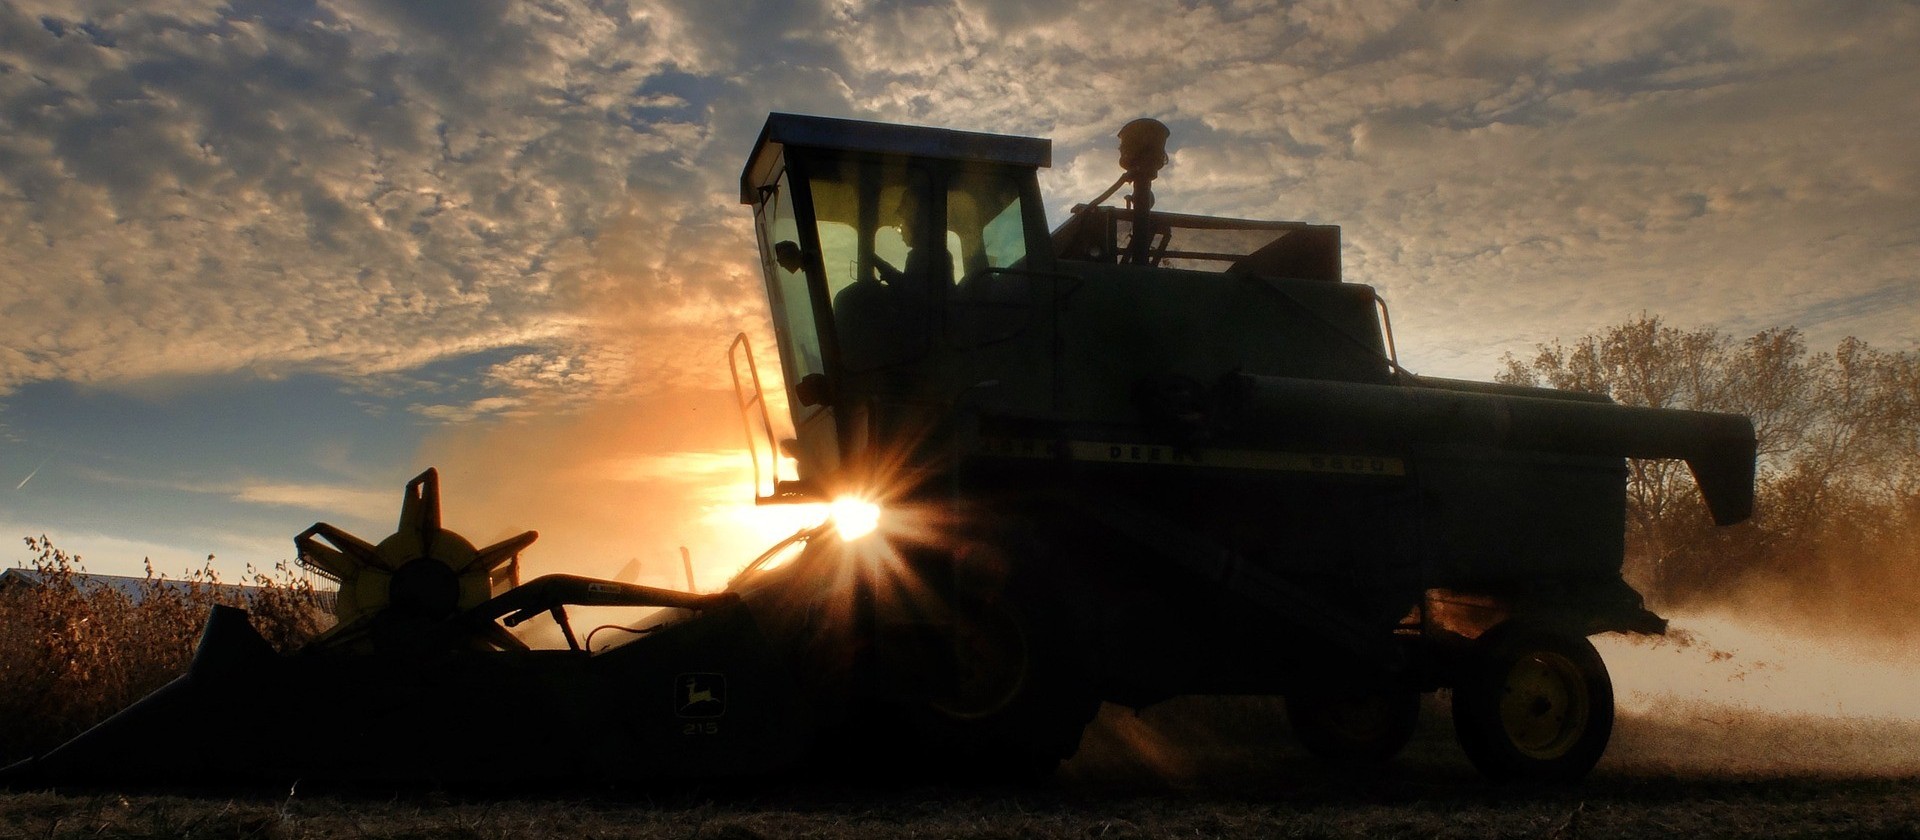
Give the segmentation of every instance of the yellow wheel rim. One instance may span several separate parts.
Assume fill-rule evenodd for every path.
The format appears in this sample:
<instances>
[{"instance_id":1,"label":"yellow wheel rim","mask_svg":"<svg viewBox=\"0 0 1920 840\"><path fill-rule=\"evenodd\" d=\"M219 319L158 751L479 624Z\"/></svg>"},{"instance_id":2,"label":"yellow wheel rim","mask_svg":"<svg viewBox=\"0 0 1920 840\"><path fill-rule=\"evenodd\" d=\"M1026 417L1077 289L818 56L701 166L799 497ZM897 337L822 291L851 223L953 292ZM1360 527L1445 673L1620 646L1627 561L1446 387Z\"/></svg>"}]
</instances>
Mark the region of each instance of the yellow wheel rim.
<instances>
[{"instance_id":1,"label":"yellow wheel rim","mask_svg":"<svg viewBox=\"0 0 1920 840\"><path fill-rule=\"evenodd\" d=\"M1588 730L1592 712L1586 679L1577 664L1567 657L1553 652L1535 651L1516 661L1508 672L1499 706L1500 722L1513 746L1529 758L1547 760L1556 759L1570 752Z\"/></svg>"}]
</instances>

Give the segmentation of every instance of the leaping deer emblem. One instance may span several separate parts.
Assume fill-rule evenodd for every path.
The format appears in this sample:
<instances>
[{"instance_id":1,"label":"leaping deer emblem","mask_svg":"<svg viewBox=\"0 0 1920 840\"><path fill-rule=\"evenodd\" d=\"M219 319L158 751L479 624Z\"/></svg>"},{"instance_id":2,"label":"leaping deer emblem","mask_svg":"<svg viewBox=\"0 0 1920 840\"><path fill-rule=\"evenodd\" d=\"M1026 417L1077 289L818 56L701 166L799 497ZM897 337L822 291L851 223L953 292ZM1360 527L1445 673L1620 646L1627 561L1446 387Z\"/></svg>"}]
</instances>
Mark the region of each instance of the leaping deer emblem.
<instances>
[{"instance_id":1,"label":"leaping deer emblem","mask_svg":"<svg viewBox=\"0 0 1920 840\"><path fill-rule=\"evenodd\" d=\"M678 682L678 694L681 700L676 704L680 716L697 718L718 717L723 713L726 701L726 684L724 675L716 673L689 673L680 675Z\"/></svg>"}]
</instances>

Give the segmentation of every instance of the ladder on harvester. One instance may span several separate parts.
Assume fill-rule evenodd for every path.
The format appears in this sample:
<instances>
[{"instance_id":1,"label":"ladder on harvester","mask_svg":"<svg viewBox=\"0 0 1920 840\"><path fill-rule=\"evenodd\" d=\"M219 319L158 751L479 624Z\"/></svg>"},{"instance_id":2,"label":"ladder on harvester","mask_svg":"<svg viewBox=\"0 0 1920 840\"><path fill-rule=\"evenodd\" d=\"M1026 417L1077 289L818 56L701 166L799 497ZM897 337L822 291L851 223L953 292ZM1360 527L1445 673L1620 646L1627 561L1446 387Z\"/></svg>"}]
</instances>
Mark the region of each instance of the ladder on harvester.
<instances>
[{"instance_id":1,"label":"ladder on harvester","mask_svg":"<svg viewBox=\"0 0 1920 840\"><path fill-rule=\"evenodd\" d=\"M748 453L753 464L755 502L760 505L818 501L817 495L802 481L780 479L781 442L775 436L760 379L748 336L743 332L736 335L728 350L728 360L734 386L736 403L747 439ZM763 443L768 456L764 466L759 456Z\"/></svg>"}]
</instances>

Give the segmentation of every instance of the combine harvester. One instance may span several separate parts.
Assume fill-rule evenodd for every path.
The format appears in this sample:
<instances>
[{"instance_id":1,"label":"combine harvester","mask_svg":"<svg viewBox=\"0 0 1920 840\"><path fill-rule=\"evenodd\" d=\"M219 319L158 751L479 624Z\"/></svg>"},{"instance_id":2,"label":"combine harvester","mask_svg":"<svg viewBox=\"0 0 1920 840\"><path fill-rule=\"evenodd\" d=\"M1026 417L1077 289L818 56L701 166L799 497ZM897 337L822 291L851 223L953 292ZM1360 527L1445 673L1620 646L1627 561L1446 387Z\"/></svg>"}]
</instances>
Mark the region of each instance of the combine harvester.
<instances>
[{"instance_id":1,"label":"combine harvester","mask_svg":"<svg viewBox=\"0 0 1920 840\"><path fill-rule=\"evenodd\" d=\"M1415 376L1399 366L1375 290L1342 279L1338 227L1171 214L1154 210L1151 184L1165 160L1166 127L1144 119L1121 131L1122 179L1049 234L1035 174L1052 156L1043 139L773 114L742 172L741 201L753 208L794 437L778 441L745 336L730 351L763 503L832 502L835 516L776 545L716 594L700 595L562 575L518 583L513 560L534 533L480 549L441 527L435 474L408 484L398 532L375 546L322 523L296 539L301 562L341 583L338 626L297 653L272 652L238 610L215 611L189 674L63 747L4 771L7 786L296 780L508 784L729 776L773 771L828 757L977 778L1034 777L1071 755L1101 701L1141 707L1186 694L1284 695L1293 728L1312 754L1346 765L1388 760L1411 738L1421 693L1449 687L1457 738L1476 767L1495 780L1579 780L1603 754L1614 718L1610 680L1587 636L1605 632L1661 634L1666 624L1621 577L1627 457L1685 459L1719 524L1742 521L1752 506L1755 438L1743 416L1624 407L1598 396ZM588 651L568 622L571 605L655 607L632 642ZM531 650L506 628L551 617L568 649ZM1101 202L1131 184L1125 208Z\"/></svg>"}]
</instances>

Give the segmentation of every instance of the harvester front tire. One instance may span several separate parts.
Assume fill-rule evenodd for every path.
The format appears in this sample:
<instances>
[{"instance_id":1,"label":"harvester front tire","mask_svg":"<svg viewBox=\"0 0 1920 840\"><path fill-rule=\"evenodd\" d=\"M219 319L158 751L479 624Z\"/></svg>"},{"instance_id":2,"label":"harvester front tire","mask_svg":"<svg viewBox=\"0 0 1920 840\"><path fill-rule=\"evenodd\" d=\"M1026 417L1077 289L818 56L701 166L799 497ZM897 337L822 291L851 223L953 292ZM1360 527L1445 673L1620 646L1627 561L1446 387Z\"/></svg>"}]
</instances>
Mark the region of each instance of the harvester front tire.
<instances>
[{"instance_id":1,"label":"harvester front tire","mask_svg":"<svg viewBox=\"0 0 1920 840\"><path fill-rule=\"evenodd\" d=\"M957 640L978 671L969 676L982 682L964 688L958 696L933 700L918 711L915 729L935 765L923 768L951 780L969 782L1028 781L1045 777L1077 750L1084 729L1099 705L1074 666L1065 628L1054 626L1044 618L1049 613L1014 597L962 603Z\"/></svg>"},{"instance_id":2,"label":"harvester front tire","mask_svg":"<svg viewBox=\"0 0 1920 840\"><path fill-rule=\"evenodd\" d=\"M1420 693L1410 690L1333 689L1298 692L1286 696L1286 708L1290 726L1296 738L1311 755L1322 762L1336 767L1355 768L1385 763L1401 752L1412 739L1419 722Z\"/></svg>"},{"instance_id":3,"label":"harvester front tire","mask_svg":"<svg viewBox=\"0 0 1920 840\"><path fill-rule=\"evenodd\" d=\"M1456 736L1469 759L1485 776L1498 781L1568 783L1583 779L1598 762L1610 738L1614 716L1613 689L1603 661L1587 638L1562 631L1526 625L1501 625L1476 640L1455 681L1452 708Z\"/></svg>"}]
</instances>

